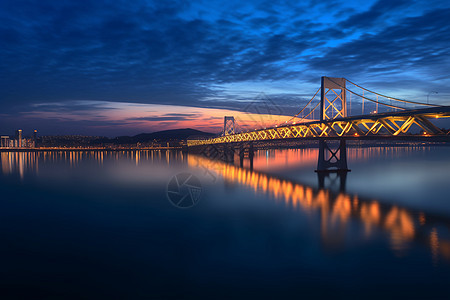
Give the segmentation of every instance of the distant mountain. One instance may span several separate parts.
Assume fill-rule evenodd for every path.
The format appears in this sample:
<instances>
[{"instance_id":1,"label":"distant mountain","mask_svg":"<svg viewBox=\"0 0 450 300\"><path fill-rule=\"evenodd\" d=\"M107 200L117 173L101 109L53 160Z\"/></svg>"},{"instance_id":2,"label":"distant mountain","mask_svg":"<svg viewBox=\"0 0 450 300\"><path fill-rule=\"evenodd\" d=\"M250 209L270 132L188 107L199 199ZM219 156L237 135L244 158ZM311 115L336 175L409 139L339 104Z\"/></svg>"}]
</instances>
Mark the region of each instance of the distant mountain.
<instances>
[{"instance_id":1,"label":"distant mountain","mask_svg":"<svg viewBox=\"0 0 450 300\"><path fill-rule=\"evenodd\" d=\"M150 141L155 139L158 140L171 140L175 139L180 140L184 140L192 136L198 136L211 137L217 135L215 134L209 133L189 128L184 129L178 129L161 131L150 133L144 133L131 137L139 142L144 141Z\"/></svg>"},{"instance_id":2,"label":"distant mountain","mask_svg":"<svg viewBox=\"0 0 450 300\"><path fill-rule=\"evenodd\" d=\"M164 142L176 140L179 141L188 139L190 137L212 137L217 135L189 128L185 129L181 129L167 130L150 133L143 133L133 136L122 136L110 139L106 138L98 139L96 142L97 144L102 143L127 144L144 143L151 142L155 140L159 142Z\"/></svg>"}]
</instances>

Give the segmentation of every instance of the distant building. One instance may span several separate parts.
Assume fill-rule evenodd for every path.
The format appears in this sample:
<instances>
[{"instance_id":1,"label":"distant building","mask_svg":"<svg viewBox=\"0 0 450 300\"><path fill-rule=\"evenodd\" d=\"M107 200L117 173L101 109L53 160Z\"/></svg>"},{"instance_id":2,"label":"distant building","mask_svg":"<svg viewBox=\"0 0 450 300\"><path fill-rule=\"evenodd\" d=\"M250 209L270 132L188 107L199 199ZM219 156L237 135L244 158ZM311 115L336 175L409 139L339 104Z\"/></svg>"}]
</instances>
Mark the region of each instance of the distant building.
<instances>
[{"instance_id":1,"label":"distant building","mask_svg":"<svg viewBox=\"0 0 450 300\"><path fill-rule=\"evenodd\" d=\"M33 148L37 147L37 130L34 130L33 135Z\"/></svg>"},{"instance_id":2,"label":"distant building","mask_svg":"<svg viewBox=\"0 0 450 300\"><path fill-rule=\"evenodd\" d=\"M17 129L16 136L18 143L17 147L22 148L22 131L20 128L18 131Z\"/></svg>"},{"instance_id":3,"label":"distant building","mask_svg":"<svg viewBox=\"0 0 450 300\"><path fill-rule=\"evenodd\" d=\"M19 129L15 131L15 136L13 137L8 136L4 135L0 136L0 147L3 148L35 148L37 144L37 130L34 130L33 135L28 137L24 137L23 134L23 130Z\"/></svg>"},{"instance_id":4,"label":"distant building","mask_svg":"<svg viewBox=\"0 0 450 300\"><path fill-rule=\"evenodd\" d=\"M10 147L10 140L9 136L1 136L1 142L0 146L3 147Z\"/></svg>"}]
</instances>

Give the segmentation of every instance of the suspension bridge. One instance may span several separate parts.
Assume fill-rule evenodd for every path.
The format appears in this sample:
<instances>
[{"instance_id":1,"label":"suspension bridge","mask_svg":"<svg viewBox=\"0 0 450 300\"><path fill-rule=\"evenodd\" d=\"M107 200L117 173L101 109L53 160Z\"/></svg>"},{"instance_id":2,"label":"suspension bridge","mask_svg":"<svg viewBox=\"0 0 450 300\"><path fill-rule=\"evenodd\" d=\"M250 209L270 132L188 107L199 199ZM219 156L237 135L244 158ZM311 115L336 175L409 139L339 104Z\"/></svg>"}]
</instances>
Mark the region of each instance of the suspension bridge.
<instances>
[{"instance_id":1,"label":"suspension bridge","mask_svg":"<svg viewBox=\"0 0 450 300\"><path fill-rule=\"evenodd\" d=\"M245 144L253 149L253 142L271 141L276 142L305 139L319 140L319 154L318 171L348 171L346 159L345 140L350 139L362 140L367 139L409 139L414 140L435 137L450 141L450 132L442 129L435 125L436 120L450 117L450 106L445 106L406 100L388 96L365 88L345 78L322 77L320 87L313 96L299 112L285 121L273 126L252 130L239 129L234 118L227 115L224 119L224 129L220 136L207 139L192 139L187 142L188 147L211 146L223 146L226 152L227 145L233 149L237 144L242 158ZM332 140L339 140L339 145L337 149L333 149L328 142ZM352 103L359 109L361 105L361 114L348 114L357 110L351 107ZM314 119L317 109L319 113L319 119Z\"/></svg>"}]
</instances>

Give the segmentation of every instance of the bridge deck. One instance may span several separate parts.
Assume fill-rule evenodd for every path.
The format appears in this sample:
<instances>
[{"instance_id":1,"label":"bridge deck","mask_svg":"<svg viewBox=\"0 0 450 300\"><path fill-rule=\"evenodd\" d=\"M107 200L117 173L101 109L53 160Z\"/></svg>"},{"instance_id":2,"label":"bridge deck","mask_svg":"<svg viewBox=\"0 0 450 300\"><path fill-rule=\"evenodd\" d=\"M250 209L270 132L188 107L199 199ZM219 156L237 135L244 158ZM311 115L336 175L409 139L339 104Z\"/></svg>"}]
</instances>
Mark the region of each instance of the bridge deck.
<instances>
[{"instance_id":1,"label":"bridge deck","mask_svg":"<svg viewBox=\"0 0 450 300\"><path fill-rule=\"evenodd\" d=\"M193 146L224 143L230 143L254 141L280 140L291 139L331 139L340 138L363 139L385 139L394 138L409 139L407 138L416 139L419 137L445 137L445 139L450 136L448 132L444 132L432 123L433 120L450 117L450 106L439 107L364 115L342 118L338 118L322 121L314 121L296 124L289 124L281 126L240 133L202 140L188 140L188 146Z\"/></svg>"}]
</instances>

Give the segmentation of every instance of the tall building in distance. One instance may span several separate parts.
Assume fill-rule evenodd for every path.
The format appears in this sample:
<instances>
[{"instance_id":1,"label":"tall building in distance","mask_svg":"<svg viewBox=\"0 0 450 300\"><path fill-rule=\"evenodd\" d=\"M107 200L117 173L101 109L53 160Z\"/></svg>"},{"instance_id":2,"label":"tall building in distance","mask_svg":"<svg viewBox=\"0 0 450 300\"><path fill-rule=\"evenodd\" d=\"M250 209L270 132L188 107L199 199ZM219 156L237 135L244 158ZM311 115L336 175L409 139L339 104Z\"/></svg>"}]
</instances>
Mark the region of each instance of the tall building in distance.
<instances>
[{"instance_id":1,"label":"tall building in distance","mask_svg":"<svg viewBox=\"0 0 450 300\"><path fill-rule=\"evenodd\" d=\"M16 133L17 143L17 147L22 148L22 130L20 129L19 130L18 129Z\"/></svg>"},{"instance_id":2,"label":"tall building in distance","mask_svg":"<svg viewBox=\"0 0 450 300\"><path fill-rule=\"evenodd\" d=\"M23 136L23 129L19 129L15 131L15 135L9 136L5 135L1 135L0 138L0 147L3 148L35 148L37 147L38 139L37 135L38 131L34 129L32 136L28 136L28 137Z\"/></svg>"},{"instance_id":3,"label":"tall building in distance","mask_svg":"<svg viewBox=\"0 0 450 300\"><path fill-rule=\"evenodd\" d=\"M5 148L9 148L10 146L10 140L9 136L1 136L1 147Z\"/></svg>"},{"instance_id":4,"label":"tall building in distance","mask_svg":"<svg viewBox=\"0 0 450 300\"><path fill-rule=\"evenodd\" d=\"M33 145L34 143L33 147L36 148L37 146L37 130L35 129L33 133Z\"/></svg>"}]
</instances>

